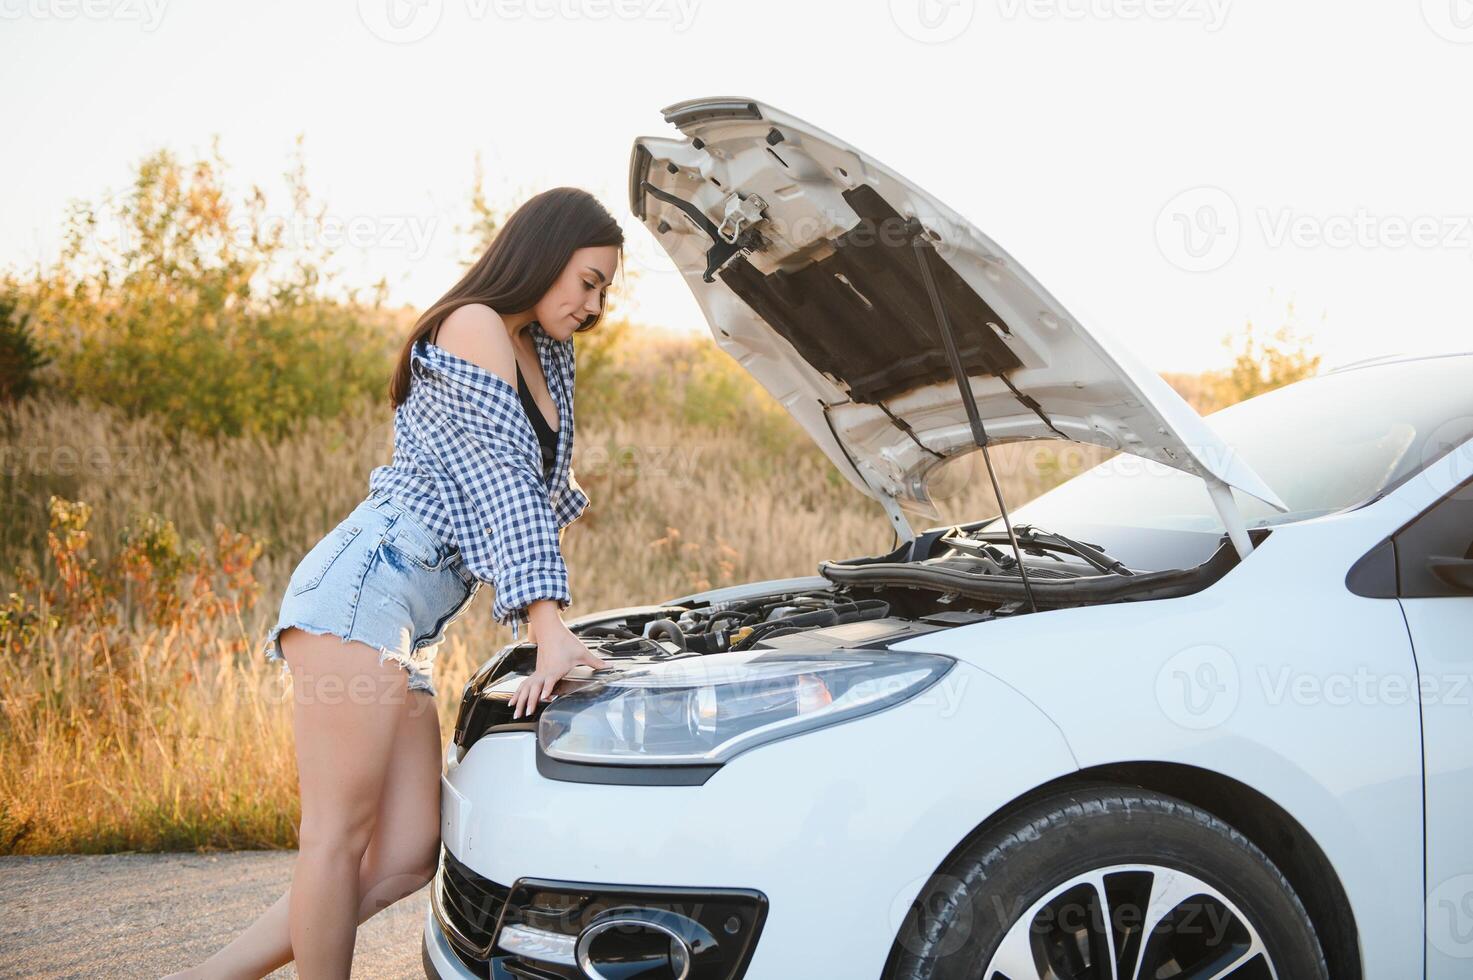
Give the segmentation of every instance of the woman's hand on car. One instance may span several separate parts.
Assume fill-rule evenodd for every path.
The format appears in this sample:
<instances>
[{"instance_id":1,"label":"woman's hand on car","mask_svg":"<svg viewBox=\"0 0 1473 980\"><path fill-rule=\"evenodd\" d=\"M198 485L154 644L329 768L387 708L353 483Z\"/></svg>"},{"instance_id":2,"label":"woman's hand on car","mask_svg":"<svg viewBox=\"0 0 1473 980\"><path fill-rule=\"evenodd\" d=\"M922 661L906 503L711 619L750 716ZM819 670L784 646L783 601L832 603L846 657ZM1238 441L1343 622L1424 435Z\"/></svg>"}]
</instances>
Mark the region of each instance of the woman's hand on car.
<instances>
[{"instance_id":1,"label":"woman's hand on car","mask_svg":"<svg viewBox=\"0 0 1473 980\"><path fill-rule=\"evenodd\" d=\"M520 684L511 698L514 719L532 713L538 701L550 701L554 689L563 676L579 664L597 668L609 666L608 662L596 656L558 619L555 625L545 624L537 634L536 670Z\"/></svg>"}]
</instances>

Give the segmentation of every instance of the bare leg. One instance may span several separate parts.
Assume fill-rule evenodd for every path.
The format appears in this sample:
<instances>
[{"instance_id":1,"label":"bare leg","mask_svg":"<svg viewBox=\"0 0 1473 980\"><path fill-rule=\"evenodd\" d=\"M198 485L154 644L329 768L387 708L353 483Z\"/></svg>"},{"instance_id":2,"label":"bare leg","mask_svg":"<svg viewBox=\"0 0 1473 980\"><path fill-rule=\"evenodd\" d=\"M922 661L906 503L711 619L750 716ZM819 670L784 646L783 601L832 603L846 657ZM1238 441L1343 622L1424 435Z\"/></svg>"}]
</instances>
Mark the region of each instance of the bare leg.
<instances>
[{"instance_id":1,"label":"bare leg","mask_svg":"<svg viewBox=\"0 0 1473 980\"><path fill-rule=\"evenodd\" d=\"M416 892L432 878L438 855L440 808L440 727L433 698L423 693L412 693L401 710L388 762L389 773L379 806L373 836L360 861L358 870L359 902L357 920L359 924L400 899ZM270 908L236 938L197 967L171 975L167 980L257 980L292 960L289 907L292 891L290 887Z\"/></svg>"},{"instance_id":2,"label":"bare leg","mask_svg":"<svg viewBox=\"0 0 1473 980\"><path fill-rule=\"evenodd\" d=\"M407 700L407 675L396 662L377 663L377 651L363 644L345 644L338 638L292 630L281 646L294 676L294 727L301 793L300 849L294 869L289 906L291 942L298 974L305 980L349 980L356 931L359 896L358 869L371 838L386 779L399 716Z\"/></svg>"},{"instance_id":3,"label":"bare leg","mask_svg":"<svg viewBox=\"0 0 1473 980\"><path fill-rule=\"evenodd\" d=\"M390 772L386 790L382 797L374 833L363 859L360 922L418 890L432 879L438 860L440 843L442 747L436 700L424 692L412 692L400 718L394 744L389 756Z\"/></svg>"},{"instance_id":4,"label":"bare leg","mask_svg":"<svg viewBox=\"0 0 1473 980\"><path fill-rule=\"evenodd\" d=\"M295 741L302 811L299 833L300 847L287 900L289 941L302 980L348 980L355 941L360 889L359 868L373 832L399 719L407 698L407 674L394 662L378 663L377 651L361 643L345 644L338 636L313 634L293 628L283 631L280 642L293 679Z\"/></svg>"}]
</instances>

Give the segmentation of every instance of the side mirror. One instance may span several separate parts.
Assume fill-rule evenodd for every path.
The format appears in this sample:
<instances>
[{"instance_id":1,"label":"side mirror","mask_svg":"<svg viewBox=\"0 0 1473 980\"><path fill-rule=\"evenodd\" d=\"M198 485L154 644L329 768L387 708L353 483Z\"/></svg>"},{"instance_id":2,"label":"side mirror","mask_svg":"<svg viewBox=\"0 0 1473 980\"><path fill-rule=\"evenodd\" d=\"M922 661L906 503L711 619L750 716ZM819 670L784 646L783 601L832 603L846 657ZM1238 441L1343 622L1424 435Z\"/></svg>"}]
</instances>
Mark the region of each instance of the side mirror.
<instances>
[{"instance_id":1,"label":"side mirror","mask_svg":"<svg viewBox=\"0 0 1473 980\"><path fill-rule=\"evenodd\" d=\"M1467 594L1473 595L1473 559L1438 556L1429 556L1427 560L1428 569L1442 581L1457 591Z\"/></svg>"}]
</instances>

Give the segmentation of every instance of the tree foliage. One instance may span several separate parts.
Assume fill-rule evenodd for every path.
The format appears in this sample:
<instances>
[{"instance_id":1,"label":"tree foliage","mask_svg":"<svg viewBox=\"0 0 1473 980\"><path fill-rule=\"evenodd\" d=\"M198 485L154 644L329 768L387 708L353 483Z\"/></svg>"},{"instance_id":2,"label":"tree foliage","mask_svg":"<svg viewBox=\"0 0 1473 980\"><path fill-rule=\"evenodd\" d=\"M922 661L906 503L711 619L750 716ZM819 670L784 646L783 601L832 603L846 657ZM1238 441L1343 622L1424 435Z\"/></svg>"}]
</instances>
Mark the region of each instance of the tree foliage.
<instances>
[{"instance_id":1,"label":"tree foliage","mask_svg":"<svg viewBox=\"0 0 1473 980\"><path fill-rule=\"evenodd\" d=\"M56 262L27 281L8 275L4 292L32 318L39 337L54 351L60 387L69 393L122 407L130 413L162 415L177 427L203 433L280 435L305 416L332 416L368 394L381 394L387 379L389 339L377 325L383 286L367 301L354 289L336 295L323 222L326 208L314 204L307 190L299 137L295 166L285 174L292 195L290 208L274 213L263 190L255 185L239 205L230 199L217 140L209 157L186 163L164 149L142 159L127 192L99 203L73 202L67 217L65 243Z\"/></svg>"},{"instance_id":2,"label":"tree foliage","mask_svg":"<svg viewBox=\"0 0 1473 980\"><path fill-rule=\"evenodd\" d=\"M42 349L31 328L29 314L20 310L16 296L12 293L0 294L0 402L15 401L32 393L39 385L37 373L52 360Z\"/></svg>"},{"instance_id":3,"label":"tree foliage","mask_svg":"<svg viewBox=\"0 0 1473 980\"><path fill-rule=\"evenodd\" d=\"M1215 375L1213 388L1218 405L1229 405L1317 374L1322 357L1312 352L1310 337L1301 335L1292 324L1293 308L1291 304L1284 324L1270 334L1261 334L1250 320L1240 334L1224 338L1223 344L1233 353L1233 360L1228 369Z\"/></svg>"}]
</instances>

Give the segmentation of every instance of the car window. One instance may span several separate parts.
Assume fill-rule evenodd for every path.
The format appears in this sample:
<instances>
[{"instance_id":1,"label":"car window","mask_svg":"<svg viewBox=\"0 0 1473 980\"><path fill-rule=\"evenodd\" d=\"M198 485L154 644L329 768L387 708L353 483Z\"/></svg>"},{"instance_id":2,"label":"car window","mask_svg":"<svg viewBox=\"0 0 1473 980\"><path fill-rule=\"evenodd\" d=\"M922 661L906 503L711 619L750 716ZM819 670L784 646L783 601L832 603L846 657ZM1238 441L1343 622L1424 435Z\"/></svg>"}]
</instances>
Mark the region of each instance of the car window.
<instances>
[{"instance_id":1,"label":"car window","mask_svg":"<svg viewBox=\"0 0 1473 980\"><path fill-rule=\"evenodd\" d=\"M1473 480L1456 489L1394 535L1399 587L1398 594L1407 598L1465 596L1470 593L1461 582L1456 566L1465 562L1473 566Z\"/></svg>"},{"instance_id":2,"label":"car window","mask_svg":"<svg viewBox=\"0 0 1473 980\"><path fill-rule=\"evenodd\" d=\"M1273 488L1290 507L1285 514L1239 492L1234 495L1250 528L1327 514L1365 503L1473 437L1473 355L1460 355L1367 366L1310 379L1225 408L1206 417L1211 428ZM1199 537L1213 546L1224 529L1200 478L1130 455L1118 453L1084 473L1022 505L1010 501L1013 519L1077 536L1088 532L1128 549L1118 529L1139 529L1159 544L1164 534ZM1146 567L1173 556L1155 554Z\"/></svg>"}]
</instances>

